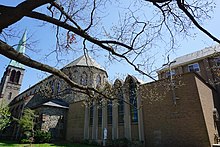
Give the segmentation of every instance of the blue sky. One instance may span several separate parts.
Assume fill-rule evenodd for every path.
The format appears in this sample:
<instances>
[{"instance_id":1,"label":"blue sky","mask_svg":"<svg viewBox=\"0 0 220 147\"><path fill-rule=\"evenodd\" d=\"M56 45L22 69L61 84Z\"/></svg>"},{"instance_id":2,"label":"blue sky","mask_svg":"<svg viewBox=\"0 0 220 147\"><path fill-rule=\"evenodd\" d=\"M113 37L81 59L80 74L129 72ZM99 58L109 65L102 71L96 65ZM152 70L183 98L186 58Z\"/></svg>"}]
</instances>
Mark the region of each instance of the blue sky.
<instances>
[{"instance_id":1,"label":"blue sky","mask_svg":"<svg viewBox=\"0 0 220 147\"><path fill-rule=\"evenodd\" d=\"M30 42L33 41L36 43L31 47L37 50L41 50L36 57L36 53L29 50L26 51L27 55L39 61L46 62L43 57L44 53L44 50L52 49L56 48L55 47L54 39L55 41L55 36L50 33L55 31L50 27L45 26L43 27L39 27L39 23L35 20L24 18L19 22L12 26L15 28L18 28L17 34L21 37L23 33L22 29L23 30L27 29L28 35ZM170 54L171 60L179 56L187 54L204 48L210 46L217 44L205 35L196 29L191 33L196 33L196 37L186 39L181 41L179 47L174 53ZM138 76L138 78L143 79L147 79L139 75L127 64L123 62L118 62L114 61L112 64L106 63L106 60L101 59L106 58L104 54L100 54L99 56L93 56L101 66L105 67L109 75L109 79L112 80L118 77L123 78L125 75L130 74ZM220 20L218 15L220 14L220 1L216 0L216 7L213 14L211 19L204 22L203 26L208 30L215 36L220 38L220 32L219 28L220 24ZM38 81L45 77L45 74L37 70L27 67L26 68L23 83L21 90L22 91L26 89L30 86L34 84ZM0 77L2 77L4 71L10 61L10 60L0 55ZM68 60L58 66L61 67L69 62L73 61L73 60L82 55L81 53L75 54L71 53L67 55L63 55L62 58L68 56ZM21 0L10 0L6 1L4 0L0 0L0 4L16 5ZM8 40L8 44L14 45L18 42L20 38L16 38L12 40ZM55 63L55 58L50 58L47 62L54 67ZM154 66L161 67L164 61L158 60ZM157 59L163 58L162 55L158 54Z\"/></svg>"}]
</instances>

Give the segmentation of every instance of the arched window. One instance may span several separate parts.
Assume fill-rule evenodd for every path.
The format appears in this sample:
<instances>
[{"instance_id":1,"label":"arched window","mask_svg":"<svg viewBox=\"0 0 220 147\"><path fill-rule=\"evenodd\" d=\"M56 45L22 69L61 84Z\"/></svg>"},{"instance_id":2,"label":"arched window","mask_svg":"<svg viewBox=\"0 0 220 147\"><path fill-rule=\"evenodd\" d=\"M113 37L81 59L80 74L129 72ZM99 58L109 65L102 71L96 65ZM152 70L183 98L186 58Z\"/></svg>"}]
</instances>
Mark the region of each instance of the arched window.
<instances>
[{"instance_id":1,"label":"arched window","mask_svg":"<svg viewBox=\"0 0 220 147\"><path fill-rule=\"evenodd\" d=\"M100 86L101 84L101 76L99 75L97 75L96 80L96 86Z\"/></svg>"},{"instance_id":2,"label":"arched window","mask_svg":"<svg viewBox=\"0 0 220 147\"><path fill-rule=\"evenodd\" d=\"M109 101L107 107L107 122L108 124L112 124L112 101Z\"/></svg>"},{"instance_id":3,"label":"arched window","mask_svg":"<svg viewBox=\"0 0 220 147\"><path fill-rule=\"evenodd\" d=\"M98 125L101 125L102 123L102 105L101 101L98 101L97 105L98 103Z\"/></svg>"},{"instance_id":4,"label":"arched window","mask_svg":"<svg viewBox=\"0 0 220 147\"><path fill-rule=\"evenodd\" d=\"M68 71L68 75L71 80L73 80L73 75L71 69L67 69L70 71Z\"/></svg>"},{"instance_id":5,"label":"arched window","mask_svg":"<svg viewBox=\"0 0 220 147\"><path fill-rule=\"evenodd\" d=\"M138 120L137 106L137 102L136 89L136 85L134 81L132 80L130 80L129 83L129 101L131 105L130 107L131 119L132 122L137 122Z\"/></svg>"},{"instance_id":6,"label":"arched window","mask_svg":"<svg viewBox=\"0 0 220 147\"><path fill-rule=\"evenodd\" d=\"M14 70L12 70L10 78L11 83L12 81L13 83L15 79L16 71Z\"/></svg>"},{"instance_id":7,"label":"arched window","mask_svg":"<svg viewBox=\"0 0 220 147\"><path fill-rule=\"evenodd\" d=\"M49 87L51 90L51 94L54 94L54 81L50 81L49 83Z\"/></svg>"},{"instance_id":8,"label":"arched window","mask_svg":"<svg viewBox=\"0 0 220 147\"><path fill-rule=\"evenodd\" d=\"M87 72L83 72L81 76L81 83L80 81L81 85L82 85L86 86L87 84L88 77L86 73Z\"/></svg>"},{"instance_id":9,"label":"arched window","mask_svg":"<svg viewBox=\"0 0 220 147\"><path fill-rule=\"evenodd\" d=\"M18 71L16 73L14 83L15 81L18 85L20 77L21 73L22 72Z\"/></svg>"},{"instance_id":10,"label":"arched window","mask_svg":"<svg viewBox=\"0 0 220 147\"><path fill-rule=\"evenodd\" d=\"M93 123L93 109L94 111L93 107L93 103L90 107L90 114L89 118L90 117L89 123L92 127Z\"/></svg>"},{"instance_id":11,"label":"arched window","mask_svg":"<svg viewBox=\"0 0 220 147\"><path fill-rule=\"evenodd\" d=\"M8 96L8 100L11 100L12 96L12 92L10 92Z\"/></svg>"},{"instance_id":12,"label":"arched window","mask_svg":"<svg viewBox=\"0 0 220 147\"><path fill-rule=\"evenodd\" d=\"M59 94L61 90L61 84L58 80L57 87L57 94Z\"/></svg>"},{"instance_id":13,"label":"arched window","mask_svg":"<svg viewBox=\"0 0 220 147\"><path fill-rule=\"evenodd\" d=\"M76 84L78 80L77 79L78 75L78 71L76 69L73 73L72 77L73 77L74 82L76 82Z\"/></svg>"},{"instance_id":14,"label":"arched window","mask_svg":"<svg viewBox=\"0 0 220 147\"><path fill-rule=\"evenodd\" d=\"M118 102L118 123L124 123L124 100L122 91L121 88L117 94Z\"/></svg>"}]
</instances>

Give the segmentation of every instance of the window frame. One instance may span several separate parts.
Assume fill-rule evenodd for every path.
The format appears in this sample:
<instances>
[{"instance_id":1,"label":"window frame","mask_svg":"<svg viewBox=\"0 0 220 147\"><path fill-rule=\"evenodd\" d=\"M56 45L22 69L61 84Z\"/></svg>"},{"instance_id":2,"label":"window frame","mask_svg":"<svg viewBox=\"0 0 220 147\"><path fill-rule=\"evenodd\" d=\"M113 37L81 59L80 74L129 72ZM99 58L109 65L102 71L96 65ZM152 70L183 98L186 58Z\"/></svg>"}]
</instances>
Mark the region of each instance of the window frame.
<instances>
[{"instance_id":1,"label":"window frame","mask_svg":"<svg viewBox=\"0 0 220 147\"><path fill-rule=\"evenodd\" d=\"M88 82L88 76L86 72L83 72L81 76L80 84L84 86L87 86Z\"/></svg>"},{"instance_id":2,"label":"window frame","mask_svg":"<svg viewBox=\"0 0 220 147\"><path fill-rule=\"evenodd\" d=\"M129 83L129 100L130 104L132 104L135 106L130 106L130 110L131 122L133 123L137 123L138 121L138 117L137 102L137 97L136 86L137 86L135 82L131 80Z\"/></svg>"},{"instance_id":3,"label":"window frame","mask_svg":"<svg viewBox=\"0 0 220 147\"><path fill-rule=\"evenodd\" d=\"M121 88L118 93L118 121L119 125L120 123L124 123L124 99L123 94Z\"/></svg>"},{"instance_id":4,"label":"window frame","mask_svg":"<svg viewBox=\"0 0 220 147\"><path fill-rule=\"evenodd\" d=\"M91 106L90 104L89 111L89 125L92 126L93 126L93 118L94 118L93 114L94 108L93 103Z\"/></svg>"},{"instance_id":5,"label":"window frame","mask_svg":"<svg viewBox=\"0 0 220 147\"><path fill-rule=\"evenodd\" d=\"M176 73L175 69L172 69L170 73L170 70L166 71L165 76L167 78L171 77L171 75L174 76L176 75Z\"/></svg>"},{"instance_id":6,"label":"window frame","mask_svg":"<svg viewBox=\"0 0 220 147\"><path fill-rule=\"evenodd\" d=\"M112 109L113 111L112 106L112 101L108 101L107 104L107 124L110 125L112 124L112 116L113 118L112 113Z\"/></svg>"},{"instance_id":7,"label":"window frame","mask_svg":"<svg viewBox=\"0 0 220 147\"><path fill-rule=\"evenodd\" d=\"M215 59L214 57L214 60L216 67L220 67L220 57L216 57Z\"/></svg>"},{"instance_id":8,"label":"window frame","mask_svg":"<svg viewBox=\"0 0 220 147\"><path fill-rule=\"evenodd\" d=\"M200 72L200 66L198 62L195 63L191 64L190 64L186 67L188 67L188 72L194 72ZM198 65L198 71L194 69L197 69L195 68L194 68L195 66L193 65ZM190 65L191 67L192 65L193 69L192 71L190 69Z\"/></svg>"},{"instance_id":9,"label":"window frame","mask_svg":"<svg viewBox=\"0 0 220 147\"><path fill-rule=\"evenodd\" d=\"M101 76L98 74L96 77L96 86L100 86L101 84Z\"/></svg>"}]
</instances>

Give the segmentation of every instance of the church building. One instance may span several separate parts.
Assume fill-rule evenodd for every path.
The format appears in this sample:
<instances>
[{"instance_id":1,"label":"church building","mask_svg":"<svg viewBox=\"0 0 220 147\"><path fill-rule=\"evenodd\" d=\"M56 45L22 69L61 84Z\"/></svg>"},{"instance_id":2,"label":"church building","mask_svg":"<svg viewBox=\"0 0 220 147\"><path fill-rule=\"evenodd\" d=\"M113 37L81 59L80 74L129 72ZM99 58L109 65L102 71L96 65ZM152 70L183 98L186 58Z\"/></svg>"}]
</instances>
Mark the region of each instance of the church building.
<instances>
[{"instance_id":1,"label":"church building","mask_svg":"<svg viewBox=\"0 0 220 147\"><path fill-rule=\"evenodd\" d=\"M117 140L121 140L125 139L137 145L144 146L195 146L204 147L211 146L219 142L219 91L219 59L220 46L206 48L200 51L177 58L173 64L170 64L158 72L159 80L148 83L144 83L132 75L128 75L124 80L120 79L116 79L112 84L108 82L108 73L97 62L88 55L84 55L60 69L75 82L82 85L96 88L110 97L107 99L96 95L92 98L71 87L64 81L56 76L52 75L37 83L19 94L19 90L22 83L22 79L24 75L24 66L12 60L7 67L2 79L0 87L1 99L8 102L13 116L19 119L22 115L25 108L29 108L35 111L37 116L35 128L51 132L53 139L58 140L65 140L74 142L93 141L101 144L105 141L110 144ZM19 127L14 125L10 135L15 138L19 138ZM18 46L17 51L24 53L24 46ZM26 39L24 35L21 40Z\"/></svg>"}]
</instances>

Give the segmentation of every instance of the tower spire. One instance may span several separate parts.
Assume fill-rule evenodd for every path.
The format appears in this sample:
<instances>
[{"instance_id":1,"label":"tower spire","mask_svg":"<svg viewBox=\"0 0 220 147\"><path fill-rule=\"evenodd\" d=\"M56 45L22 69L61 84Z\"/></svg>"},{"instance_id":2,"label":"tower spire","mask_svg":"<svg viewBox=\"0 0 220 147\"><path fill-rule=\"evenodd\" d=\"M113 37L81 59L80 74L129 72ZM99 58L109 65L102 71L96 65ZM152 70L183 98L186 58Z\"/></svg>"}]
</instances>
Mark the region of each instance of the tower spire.
<instances>
[{"instance_id":1,"label":"tower spire","mask_svg":"<svg viewBox=\"0 0 220 147\"><path fill-rule=\"evenodd\" d=\"M26 36L27 32L26 29L21 39L20 40L16 50L20 53L24 54L25 53L26 43ZM20 68L24 69L26 67L24 65L14 60L11 60L9 64L9 65Z\"/></svg>"}]
</instances>

